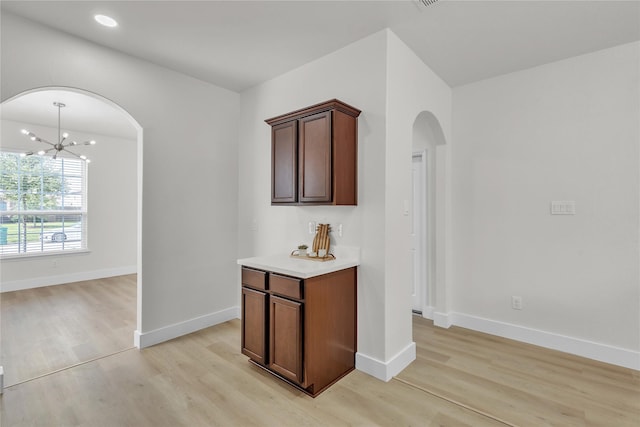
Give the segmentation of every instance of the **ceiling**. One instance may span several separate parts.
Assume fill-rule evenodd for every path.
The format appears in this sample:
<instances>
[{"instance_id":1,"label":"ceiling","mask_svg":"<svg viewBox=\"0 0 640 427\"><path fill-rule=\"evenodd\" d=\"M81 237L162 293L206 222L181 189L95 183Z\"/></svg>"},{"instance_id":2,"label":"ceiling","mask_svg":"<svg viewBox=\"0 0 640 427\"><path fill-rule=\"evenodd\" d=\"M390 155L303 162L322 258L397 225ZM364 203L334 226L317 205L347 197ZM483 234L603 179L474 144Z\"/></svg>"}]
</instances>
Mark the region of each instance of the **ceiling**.
<instances>
[{"instance_id":1,"label":"ceiling","mask_svg":"<svg viewBox=\"0 0 640 427\"><path fill-rule=\"evenodd\" d=\"M2 13L13 13L54 28L234 91L240 92L336 50L382 29L389 28L405 42L430 68L452 87L633 41L640 40L640 0L626 1L524 1L443 0L426 7L418 0L371 1L126 1L21 1L1 0ZM107 14L120 22L117 28L109 29L99 25L91 18L98 13Z\"/></svg>"},{"instance_id":2,"label":"ceiling","mask_svg":"<svg viewBox=\"0 0 640 427\"><path fill-rule=\"evenodd\" d=\"M451 86L455 86L640 39L640 1L466 1L442 0L426 8L419 0L368 1L3 1L2 12L8 11L52 27L235 91L241 91L295 68L387 27L393 31ZM120 23L114 30L99 26L92 18L95 13L109 14Z\"/></svg>"},{"instance_id":3,"label":"ceiling","mask_svg":"<svg viewBox=\"0 0 640 427\"><path fill-rule=\"evenodd\" d=\"M60 111L60 119L61 129L70 133L74 131L89 132L96 140L100 140L99 135L106 135L135 140L137 136L137 130L120 110L110 104L96 98L81 93L64 90L42 90L28 93L10 100L2 104L1 116L3 120L31 123L54 128L58 127L58 108L52 104L58 101L66 105ZM39 135L51 141L55 141L57 137L55 132L50 135Z\"/></svg>"}]
</instances>

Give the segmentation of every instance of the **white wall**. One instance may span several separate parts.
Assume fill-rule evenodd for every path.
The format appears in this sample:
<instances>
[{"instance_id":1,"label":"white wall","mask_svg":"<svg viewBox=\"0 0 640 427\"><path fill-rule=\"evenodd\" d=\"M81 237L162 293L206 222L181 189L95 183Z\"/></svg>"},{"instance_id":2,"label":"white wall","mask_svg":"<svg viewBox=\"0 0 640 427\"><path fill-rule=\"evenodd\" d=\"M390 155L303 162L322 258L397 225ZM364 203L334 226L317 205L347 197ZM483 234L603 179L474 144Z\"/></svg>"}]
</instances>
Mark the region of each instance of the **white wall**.
<instances>
[{"instance_id":1,"label":"white wall","mask_svg":"<svg viewBox=\"0 0 640 427\"><path fill-rule=\"evenodd\" d=\"M3 291L43 285L67 283L82 277L103 277L108 274L113 275L128 272L136 272L137 264L137 152L136 141L109 136L79 132L72 129L66 129L78 140L96 139L100 143L80 150L93 160L88 166L88 247L90 253L55 255L17 259L4 259L0 261L0 286ZM25 128L39 135L57 135L57 128L52 128L6 120L1 121L2 150L26 151L33 148L34 143L19 132Z\"/></svg>"},{"instance_id":2,"label":"white wall","mask_svg":"<svg viewBox=\"0 0 640 427\"><path fill-rule=\"evenodd\" d=\"M640 43L633 43L455 88L454 93L454 228L455 278L453 310L464 315L467 325L478 327L492 323L496 330L513 331L516 339L541 330L537 344L553 346L553 338L568 337L573 344L560 348L616 363L615 353L621 356L620 363L640 368L639 197ZM572 200L576 202L576 216L550 216L551 200ZM524 308L520 311L510 308L512 295L522 296ZM591 346L593 351L579 349L580 345ZM599 345L602 355L595 354Z\"/></svg>"},{"instance_id":3,"label":"white wall","mask_svg":"<svg viewBox=\"0 0 640 427\"><path fill-rule=\"evenodd\" d=\"M358 279L358 351L378 360L385 360L384 258L385 90L386 32L382 31L242 93L239 144L240 170L239 221L239 257L288 252L301 242L310 243L314 237L307 232L307 221L326 222L335 225L343 223L345 237L337 239L337 244L362 247L362 263ZM339 99L362 110L358 123L359 144L358 206L352 207L271 207L270 202L270 128L263 120L333 98Z\"/></svg>"},{"instance_id":4,"label":"white wall","mask_svg":"<svg viewBox=\"0 0 640 427\"><path fill-rule=\"evenodd\" d=\"M404 215L404 204L411 201L411 176L414 124L417 117L423 112L429 112L436 118L445 136L445 142L450 141L451 129L451 88L441 79L410 50L394 33L389 31L387 67L387 96L386 197L386 241L385 252L387 292L386 298L388 339L388 358L398 353L412 341L411 330L411 302L410 298L413 278L409 253L410 243L409 234L411 227L410 216ZM436 305L441 305L444 311L445 295L443 282L443 291L436 294Z\"/></svg>"},{"instance_id":5,"label":"white wall","mask_svg":"<svg viewBox=\"0 0 640 427\"><path fill-rule=\"evenodd\" d=\"M142 303L138 328L142 346L237 316L237 271L235 263L237 252L237 130L239 103L238 94L44 27L4 12L2 18L1 98L5 100L28 89L52 86L74 87L96 93L115 102L133 116L144 129L143 167L141 281Z\"/></svg>"}]
</instances>

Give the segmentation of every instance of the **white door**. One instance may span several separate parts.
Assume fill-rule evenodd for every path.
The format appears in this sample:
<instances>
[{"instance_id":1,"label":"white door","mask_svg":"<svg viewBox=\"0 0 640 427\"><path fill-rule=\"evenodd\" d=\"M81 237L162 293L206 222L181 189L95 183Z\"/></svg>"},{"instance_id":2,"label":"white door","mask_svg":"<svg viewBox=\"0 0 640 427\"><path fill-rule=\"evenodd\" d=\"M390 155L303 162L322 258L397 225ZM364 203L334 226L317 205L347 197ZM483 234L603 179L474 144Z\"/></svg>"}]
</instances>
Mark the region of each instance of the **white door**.
<instances>
[{"instance_id":1,"label":"white door","mask_svg":"<svg viewBox=\"0 0 640 427\"><path fill-rule=\"evenodd\" d=\"M426 251L426 174L426 153L419 154L414 154L412 160L412 170L413 204L411 235L411 248L413 265L412 311L421 313L426 303L426 266L427 262Z\"/></svg>"}]
</instances>

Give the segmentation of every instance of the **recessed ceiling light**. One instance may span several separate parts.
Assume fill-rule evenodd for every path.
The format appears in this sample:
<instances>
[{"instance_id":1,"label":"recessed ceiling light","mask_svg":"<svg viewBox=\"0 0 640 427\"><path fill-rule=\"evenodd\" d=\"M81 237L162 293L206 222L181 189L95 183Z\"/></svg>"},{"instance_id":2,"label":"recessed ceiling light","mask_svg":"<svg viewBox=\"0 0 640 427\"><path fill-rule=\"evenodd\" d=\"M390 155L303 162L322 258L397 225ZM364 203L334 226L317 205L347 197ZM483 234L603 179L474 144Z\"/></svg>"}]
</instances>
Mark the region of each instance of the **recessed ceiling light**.
<instances>
[{"instance_id":1,"label":"recessed ceiling light","mask_svg":"<svg viewBox=\"0 0 640 427\"><path fill-rule=\"evenodd\" d=\"M108 16L99 14L94 16L94 19L99 23L104 26L109 27L115 27L119 24L114 19Z\"/></svg>"}]
</instances>

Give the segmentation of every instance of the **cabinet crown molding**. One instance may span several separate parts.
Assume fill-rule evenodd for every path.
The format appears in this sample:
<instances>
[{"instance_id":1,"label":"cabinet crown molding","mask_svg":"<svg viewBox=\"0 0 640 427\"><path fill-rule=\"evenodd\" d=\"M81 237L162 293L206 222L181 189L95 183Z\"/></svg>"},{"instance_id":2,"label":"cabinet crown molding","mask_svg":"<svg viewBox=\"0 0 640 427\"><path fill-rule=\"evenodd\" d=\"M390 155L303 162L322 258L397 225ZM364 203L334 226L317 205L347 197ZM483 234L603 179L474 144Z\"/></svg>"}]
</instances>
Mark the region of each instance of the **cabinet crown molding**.
<instances>
[{"instance_id":1,"label":"cabinet crown molding","mask_svg":"<svg viewBox=\"0 0 640 427\"><path fill-rule=\"evenodd\" d=\"M328 101L327 101L288 113L264 120L266 123L272 126L301 118L310 115L329 110L336 110L357 118L362 111L337 99L333 99Z\"/></svg>"}]
</instances>

